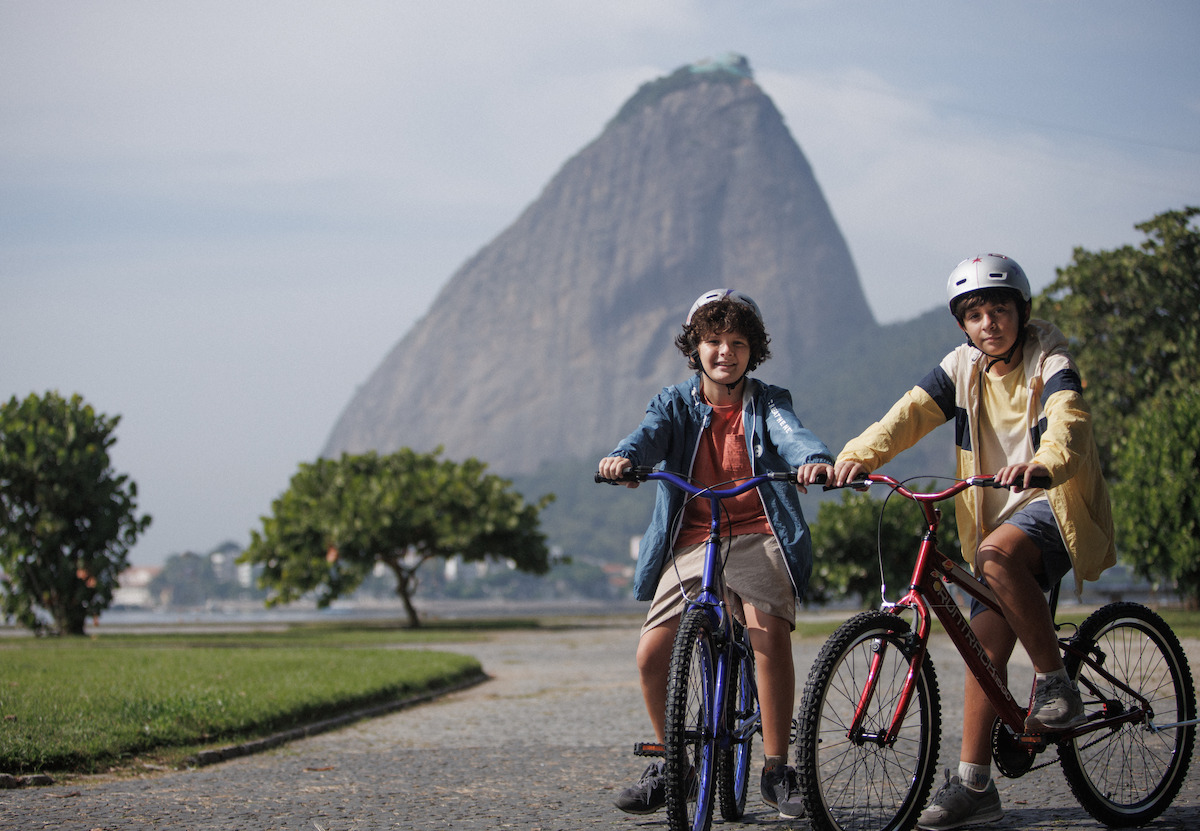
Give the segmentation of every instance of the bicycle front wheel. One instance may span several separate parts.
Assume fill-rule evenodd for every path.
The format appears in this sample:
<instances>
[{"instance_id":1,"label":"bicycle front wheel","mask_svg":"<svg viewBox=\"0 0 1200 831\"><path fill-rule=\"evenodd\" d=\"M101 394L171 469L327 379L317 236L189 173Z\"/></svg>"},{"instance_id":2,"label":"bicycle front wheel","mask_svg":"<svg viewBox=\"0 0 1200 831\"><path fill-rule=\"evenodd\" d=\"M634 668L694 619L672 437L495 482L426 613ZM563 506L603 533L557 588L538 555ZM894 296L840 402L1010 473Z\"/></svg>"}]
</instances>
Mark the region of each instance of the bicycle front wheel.
<instances>
[{"instance_id":1,"label":"bicycle front wheel","mask_svg":"<svg viewBox=\"0 0 1200 831\"><path fill-rule=\"evenodd\" d=\"M716 753L715 731L716 653L710 619L702 609L691 609L684 612L674 643L669 670L665 730L668 826L671 831L707 831L711 824L715 790L714 766Z\"/></svg>"},{"instance_id":2,"label":"bicycle front wheel","mask_svg":"<svg viewBox=\"0 0 1200 831\"><path fill-rule=\"evenodd\" d=\"M1195 702L1192 676L1184 653L1175 634L1156 613L1136 603L1113 603L1098 609L1083 622L1074 641L1080 651L1091 656L1104 671L1147 701L1151 710L1144 719L1090 732L1058 745L1064 775L1080 804L1098 821L1114 827L1142 825L1157 817L1170 805L1184 782L1193 750L1195 726L1180 724L1195 719ZM1088 714L1100 709L1108 718L1138 709L1141 705L1134 695L1106 678L1077 654L1069 653L1064 658L1069 675L1077 682Z\"/></svg>"},{"instance_id":3,"label":"bicycle front wheel","mask_svg":"<svg viewBox=\"0 0 1200 831\"><path fill-rule=\"evenodd\" d=\"M740 641L735 650L735 657L726 694L724 723L729 735L728 745L721 748L717 755L717 784L722 818L729 821L741 819L745 809L753 751L754 735L759 726L759 708L756 686L754 656L744 630L740 630Z\"/></svg>"},{"instance_id":4,"label":"bicycle front wheel","mask_svg":"<svg viewBox=\"0 0 1200 831\"><path fill-rule=\"evenodd\" d=\"M913 827L931 788L940 751L940 704L936 675L927 654L921 662L914 689L895 740L888 742L886 734L893 721L915 651L909 624L898 616L878 611L862 613L845 622L824 645L811 669L801 703L795 762L812 827L818 831L900 831Z\"/></svg>"}]
</instances>

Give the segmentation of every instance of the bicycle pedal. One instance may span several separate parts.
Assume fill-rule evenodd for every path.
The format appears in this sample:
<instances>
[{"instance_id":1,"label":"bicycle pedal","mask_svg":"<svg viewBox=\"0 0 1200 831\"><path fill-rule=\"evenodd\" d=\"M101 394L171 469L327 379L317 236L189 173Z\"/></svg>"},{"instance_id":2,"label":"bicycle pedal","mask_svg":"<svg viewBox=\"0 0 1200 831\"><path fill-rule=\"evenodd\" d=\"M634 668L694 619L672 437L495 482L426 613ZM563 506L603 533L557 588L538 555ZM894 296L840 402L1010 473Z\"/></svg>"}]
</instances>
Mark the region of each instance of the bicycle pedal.
<instances>
[{"instance_id":1,"label":"bicycle pedal","mask_svg":"<svg viewBox=\"0 0 1200 831\"><path fill-rule=\"evenodd\" d=\"M666 757L666 750L664 745L660 743L643 742L635 743L634 750L634 755L641 756Z\"/></svg>"},{"instance_id":2,"label":"bicycle pedal","mask_svg":"<svg viewBox=\"0 0 1200 831\"><path fill-rule=\"evenodd\" d=\"M1028 750L1041 752L1048 744L1048 738L1047 734L1039 732L1028 732L1015 735L1016 741L1018 746Z\"/></svg>"}]
</instances>

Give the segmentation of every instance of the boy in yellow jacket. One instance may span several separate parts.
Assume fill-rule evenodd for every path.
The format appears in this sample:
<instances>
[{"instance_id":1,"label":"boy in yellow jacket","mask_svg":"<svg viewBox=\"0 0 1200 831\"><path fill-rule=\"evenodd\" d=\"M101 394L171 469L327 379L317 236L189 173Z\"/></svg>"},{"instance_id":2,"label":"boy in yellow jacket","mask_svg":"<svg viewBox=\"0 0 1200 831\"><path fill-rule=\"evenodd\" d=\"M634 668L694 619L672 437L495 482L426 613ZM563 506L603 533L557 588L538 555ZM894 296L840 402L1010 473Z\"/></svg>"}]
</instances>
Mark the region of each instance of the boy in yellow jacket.
<instances>
[{"instance_id":1,"label":"boy in yellow jacket","mask_svg":"<svg viewBox=\"0 0 1200 831\"><path fill-rule=\"evenodd\" d=\"M956 517L963 555L997 596L1003 617L972 602L970 625L1003 674L1018 639L1032 660L1036 674L1034 702L1025 724L1029 732L1063 731L1078 725L1084 718L1080 697L1063 666L1045 592L1074 567L1076 591L1116 562L1111 510L1078 374L1061 331L1048 322L1031 319L1030 285L1020 265L1005 256L988 254L963 260L951 273L947 287L950 308L967 339L875 423L845 446L835 464L835 484L843 485L862 473L872 472L946 421L956 421L957 476L991 474L1014 489L971 488L956 497ZM918 820L918 828L937 831L996 821L1004 815L991 773L990 733L996 714L976 680L967 675L963 735L958 776L950 776ZM1029 487L1036 476L1049 476L1052 486L1046 490Z\"/></svg>"}]
</instances>

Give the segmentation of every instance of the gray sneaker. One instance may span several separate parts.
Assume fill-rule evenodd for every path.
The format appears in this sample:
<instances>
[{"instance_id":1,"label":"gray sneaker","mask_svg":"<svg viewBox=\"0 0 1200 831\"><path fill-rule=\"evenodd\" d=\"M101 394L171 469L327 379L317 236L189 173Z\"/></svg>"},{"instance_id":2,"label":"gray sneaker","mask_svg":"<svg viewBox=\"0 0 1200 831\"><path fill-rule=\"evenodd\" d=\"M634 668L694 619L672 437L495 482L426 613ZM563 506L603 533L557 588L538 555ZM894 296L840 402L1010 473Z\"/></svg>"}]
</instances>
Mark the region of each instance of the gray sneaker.
<instances>
[{"instance_id":1,"label":"gray sneaker","mask_svg":"<svg viewBox=\"0 0 1200 831\"><path fill-rule=\"evenodd\" d=\"M637 783L623 790L615 801L616 807L628 813L641 815L653 813L665 806L667 797L666 760L658 760L650 764L643 773ZM694 769L691 769L687 781L688 801L694 801L696 797L697 783Z\"/></svg>"},{"instance_id":2,"label":"gray sneaker","mask_svg":"<svg viewBox=\"0 0 1200 831\"><path fill-rule=\"evenodd\" d=\"M786 765L778 765L770 770L764 768L761 778L761 794L764 802L779 811L780 819L797 819L805 816L805 808L794 768Z\"/></svg>"},{"instance_id":3,"label":"gray sneaker","mask_svg":"<svg viewBox=\"0 0 1200 831\"><path fill-rule=\"evenodd\" d=\"M937 792L929 806L922 812L917 822L917 828L926 831L941 831L995 822L1004 816L995 782L991 781L983 792L975 791L962 784L959 777L946 770L946 782Z\"/></svg>"},{"instance_id":4,"label":"gray sneaker","mask_svg":"<svg viewBox=\"0 0 1200 831\"><path fill-rule=\"evenodd\" d=\"M1081 698L1075 683L1057 676L1037 681L1034 692L1032 708L1025 721L1025 731L1030 732L1062 731L1071 729L1085 723L1087 719Z\"/></svg>"},{"instance_id":5,"label":"gray sneaker","mask_svg":"<svg viewBox=\"0 0 1200 831\"><path fill-rule=\"evenodd\" d=\"M634 814L650 814L662 808L666 803L665 761L659 759L648 766L636 784L625 789L619 795L615 804L620 810Z\"/></svg>"}]
</instances>

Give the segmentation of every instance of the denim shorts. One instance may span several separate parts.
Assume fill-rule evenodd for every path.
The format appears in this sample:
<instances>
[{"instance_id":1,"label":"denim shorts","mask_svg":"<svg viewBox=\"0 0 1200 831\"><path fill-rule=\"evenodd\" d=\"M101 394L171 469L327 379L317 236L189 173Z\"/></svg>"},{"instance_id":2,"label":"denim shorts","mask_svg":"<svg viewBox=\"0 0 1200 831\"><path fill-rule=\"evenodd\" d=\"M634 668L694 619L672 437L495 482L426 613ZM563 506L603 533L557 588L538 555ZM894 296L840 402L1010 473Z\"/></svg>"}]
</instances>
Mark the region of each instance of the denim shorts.
<instances>
[{"instance_id":1,"label":"denim shorts","mask_svg":"<svg viewBox=\"0 0 1200 831\"><path fill-rule=\"evenodd\" d=\"M1048 500L1037 499L1012 515L1004 524L1011 524L1023 531L1039 548L1042 555L1043 573L1034 575L1043 591L1048 593L1058 581L1072 569L1072 563ZM970 617L973 618L988 607L975 599L970 597ZM982 575L977 574L978 579L987 584Z\"/></svg>"}]
</instances>

